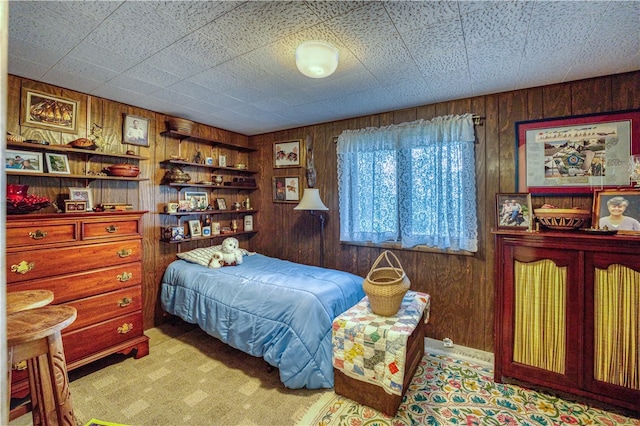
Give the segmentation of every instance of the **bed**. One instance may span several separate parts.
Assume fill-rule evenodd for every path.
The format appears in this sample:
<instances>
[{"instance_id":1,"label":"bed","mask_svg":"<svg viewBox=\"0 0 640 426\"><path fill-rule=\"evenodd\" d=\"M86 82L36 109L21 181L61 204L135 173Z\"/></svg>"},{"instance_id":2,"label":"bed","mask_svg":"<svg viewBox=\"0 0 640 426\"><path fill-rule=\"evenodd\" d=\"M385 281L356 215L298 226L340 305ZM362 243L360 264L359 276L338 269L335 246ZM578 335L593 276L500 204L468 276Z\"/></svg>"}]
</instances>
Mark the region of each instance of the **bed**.
<instances>
[{"instance_id":1,"label":"bed","mask_svg":"<svg viewBox=\"0 0 640 426\"><path fill-rule=\"evenodd\" d=\"M331 388L334 384L332 360L332 320L364 298L362 278L346 272L299 264L258 254L243 257L243 264L212 269L194 262L180 259L171 263L164 274L161 287L161 303L165 311L201 328L210 335L250 355L263 357L266 362L278 369L282 383L289 388Z\"/></svg>"}]
</instances>

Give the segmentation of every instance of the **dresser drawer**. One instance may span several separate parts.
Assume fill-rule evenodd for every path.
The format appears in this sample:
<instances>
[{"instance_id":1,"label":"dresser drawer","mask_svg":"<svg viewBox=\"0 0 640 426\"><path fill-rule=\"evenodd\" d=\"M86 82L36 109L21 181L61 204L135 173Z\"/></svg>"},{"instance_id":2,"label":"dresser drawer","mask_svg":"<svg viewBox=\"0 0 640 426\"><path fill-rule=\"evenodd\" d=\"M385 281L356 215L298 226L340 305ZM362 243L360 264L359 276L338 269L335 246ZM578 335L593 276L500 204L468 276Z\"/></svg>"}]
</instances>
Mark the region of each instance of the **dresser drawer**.
<instances>
[{"instance_id":1,"label":"dresser drawer","mask_svg":"<svg viewBox=\"0 0 640 426\"><path fill-rule=\"evenodd\" d=\"M129 340L143 335L143 323L142 312L140 311L134 313L66 333L63 329L63 343L66 361L69 364L77 360L108 349L109 347L124 343Z\"/></svg>"},{"instance_id":2,"label":"dresser drawer","mask_svg":"<svg viewBox=\"0 0 640 426\"><path fill-rule=\"evenodd\" d=\"M140 262L142 257L142 245L140 240L125 241L68 247L33 250L28 250L6 254L6 269L7 283L16 283L41 278L84 271L134 262Z\"/></svg>"},{"instance_id":3,"label":"dresser drawer","mask_svg":"<svg viewBox=\"0 0 640 426\"><path fill-rule=\"evenodd\" d=\"M77 319L65 331L71 331L120 316L141 310L142 306L142 294L141 285L119 290L70 302L66 304L77 308Z\"/></svg>"},{"instance_id":4,"label":"dresser drawer","mask_svg":"<svg viewBox=\"0 0 640 426\"><path fill-rule=\"evenodd\" d=\"M117 238L125 236L134 236L140 234L139 221L134 219L124 220L119 220L86 221L82 223L82 239L85 240L112 238Z\"/></svg>"},{"instance_id":5,"label":"dresser drawer","mask_svg":"<svg viewBox=\"0 0 640 426\"><path fill-rule=\"evenodd\" d=\"M39 245L46 245L56 243L74 242L77 238L77 222L62 224L49 224L45 223L41 224L31 224L26 226L6 227L6 243L7 247L11 247L28 246L35 247Z\"/></svg>"},{"instance_id":6,"label":"dresser drawer","mask_svg":"<svg viewBox=\"0 0 640 426\"><path fill-rule=\"evenodd\" d=\"M103 293L112 291L127 287L142 284L142 267L140 262L131 263L93 270L85 272L28 281L29 282L15 283L7 286L7 292L46 289L51 291L55 294L53 304L58 304Z\"/></svg>"}]
</instances>

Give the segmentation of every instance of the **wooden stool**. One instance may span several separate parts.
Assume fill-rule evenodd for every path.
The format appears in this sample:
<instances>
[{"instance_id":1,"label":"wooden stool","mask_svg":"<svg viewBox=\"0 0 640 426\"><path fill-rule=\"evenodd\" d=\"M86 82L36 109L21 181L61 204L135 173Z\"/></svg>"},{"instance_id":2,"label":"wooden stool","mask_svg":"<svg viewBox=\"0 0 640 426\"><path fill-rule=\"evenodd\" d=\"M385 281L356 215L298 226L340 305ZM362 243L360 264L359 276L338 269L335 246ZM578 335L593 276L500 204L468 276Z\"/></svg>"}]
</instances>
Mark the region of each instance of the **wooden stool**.
<instances>
[{"instance_id":1,"label":"wooden stool","mask_svg":"<svg viewBox=\"0 0 640 426\"><path fill-rule=\"evenodd\" d=\"M71 324L76 318L77 312L74 307L63 305L56 305L20 311L7 315L7 346L9 350L9 365L27 359L29 374L29 384L31 397L33 422L34 426L43 425L75 425L75 421L69 389L69 382L61 335L60 331Z\"/></svg>"},{"instance_id":2,"label":"wooden stool","mask_svg":"<svg viewBox=\"0 0 640 426\"><path fill-rule=\"evenodd\" d=\"M47 305L54 300L54 292L47 290L28 290L24 291L8 292L6 296L6 305L7 314L11 314L17 312L42 307Z\"/></svg>"}]
</instances>

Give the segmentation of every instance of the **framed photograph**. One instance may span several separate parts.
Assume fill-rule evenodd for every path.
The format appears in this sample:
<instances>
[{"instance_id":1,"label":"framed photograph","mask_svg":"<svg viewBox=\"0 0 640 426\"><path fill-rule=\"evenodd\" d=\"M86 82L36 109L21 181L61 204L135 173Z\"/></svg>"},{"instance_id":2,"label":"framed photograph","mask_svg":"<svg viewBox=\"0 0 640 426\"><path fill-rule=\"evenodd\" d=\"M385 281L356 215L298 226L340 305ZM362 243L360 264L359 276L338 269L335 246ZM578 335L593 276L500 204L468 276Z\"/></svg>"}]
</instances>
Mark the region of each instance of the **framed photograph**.
<instances>
[{"instance_id":1,"label":"framed photograph","mask_svg":"<svg viewBox=\"0 0 640 426\"><path fill-rule=\"evenodd\" d=\"M23 151L17 150L8 150L7 148L5 159L5 171L17 171L27 173L44 173L43 164L43 154L38 152Z\"/></svg>"},{"instance_id":2,"label":"framed photograph","mask_svg":"<svg viewBox=\"0 0 640 426\"><path fill-rule=\"evenodd\" d=\"M531 194L527 193L496 193L496 207L497 229L517 229L524 230L529 229L531 222L532 205L531 204Z\"/></svg>"},{"instance_id":3,"label":"framed photograph","mask_svg":"<svg viewBox=\"0 0 640 426\"><path fill-rule=\"evenodd\" d=\"M605 229L609 231L616 231L623 234L636 234L640 235L640 189L630 189L628 190L606 190L596 191L594 195L594 202L592 228Z\"/></svg>"},{"instance_id":4,"label":"framed photograph","mask_svg":"<svg viewBox=\"0 0 640 426\"><path fill-rule=\"evenodd\" d=\"M202 210L206 210L209 204L208 195L207 191L185 191L185 200L189 201L190 209L193 211Z\"/></svg>"},{"instance_id":5,"label":"framed photograph","mask_svg":"<svg viewBox=\"0 0 640 426\"><path fill-rule=\"evenodd\" d=\"M61 174L70 174L70 169L67 154L49 153L45 153L46 160L48 173Z\"/></svg>"},{"instance_id":6,"label":"framed photograph","mask_svg":"<svg viewBox=\"0 0 640 426\"><path fill-rule=\"evenodd\" d=\"M76 201L86 201L87 205L86 211L93 211L93 203L92 192L91 188L73 187L69 187L69 200Z\"/></svg>"},{"instance_id":7,"label":"framed photograph","mask_svg":"<svg viewBox=\"0 0 640 426\"><path fill-rule=\"evenodd\" d=\"M518 192L529 192L537 194L561 194L566 195L592 192L594 188L610 188L630 185L629 172L629 159L631 155L640 153L640 110L529 121L516 123L516 187Z\"/></svg>"},{"instance_id":8,"label":"framed photograph","mask_svg":"<svg viewBox=\"0 0 640 426\"><path fill-rule=\"evenodd\" d=\"M195 237L199 237L203 235L202 234L201 224L199 220L190 220L188 221L190 236L191 238Z\"/></svg>"},{"instance_id":9,"label":"framed photograph","mask_svg":"<svg viewBox=\"0 0 640 426\"><path fill-rule=\"evenodd\" d=\"M85 201L80 201L66 200L64 201L65 205L65 213L86 212L87 210L87 202Z\"/></svg>"},{"instance_id":10,"label":"framed photograph","mask_svg":"<svg viewBox=\"0 0 640 426\"><path fill-rule=\"evenodd\" d=\"M68 133L77 133L78 114L79 102L74 100L68 99L29 89L22 87L20 124L25 126L34 127L63 132Z\"/></svg>"},{"instance_id":11,"label":"framed photograph","mask_svg":"<svg viewBox=\"0 0 640 426\"><path fill-rule=\"evenodd\" d=\"M302 139L293 140L274 142L273 146L274 158L274 168L302 167L305 166L305 153L304 144Z\"/></svg>"},{"instance_id":12,"label":"framed photograph","mask_svg":"<svg viewBox=\"0 0 640 426\"><path fill-rule=\"evenodd\" d=\"M216 198L216 208L219 210L227 210L226 200L223 198Z\"/></svg>"},{"instance_id":13,"label":"framed photograph","mask_svg":"<svg viewBox=\"0 0 640 426\"><path fill-rule=\"evenodd\" d=\"M128 144L149 147L148 136L149 119L133 115L123 114L123 143Z\"/></svg>"},{"instance_id":14,"label":"framed photograph","mask_svg":"<svg viewBox=\"0 0 640 426\"><path fill-rule=\"evenodd\" d=\"M290 203L298 203L300 199L300 194L299 177L273 177L273 202Z\"/></svg>"}]
</instances>

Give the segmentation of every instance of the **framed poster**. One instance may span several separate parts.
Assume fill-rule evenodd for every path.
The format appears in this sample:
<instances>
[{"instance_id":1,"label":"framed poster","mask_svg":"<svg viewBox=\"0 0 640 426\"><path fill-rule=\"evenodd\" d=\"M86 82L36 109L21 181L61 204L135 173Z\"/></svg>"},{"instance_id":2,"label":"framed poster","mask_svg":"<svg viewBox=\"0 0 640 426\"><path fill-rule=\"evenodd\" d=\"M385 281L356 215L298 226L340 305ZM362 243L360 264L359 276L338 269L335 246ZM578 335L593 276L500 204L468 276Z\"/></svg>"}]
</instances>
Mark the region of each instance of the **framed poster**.
<instances>
[{"instance_id":1,"label":"framed poster","mask_svg":"<svg viewBox=\"0 0 640 426\"><path fill-rule=\"evenodd\" d=\"M300 194L299 177L273 177L273 202L290 203L298 203L300 200Z\"/></svg>"},{"instance_id":2,"label":"framed poster","mask_svg":"<svg viewBox=\"0 0 640 426\"><path fill-rule=\"evenodd\" d=\"M531 223L531 215L532 211L531 200L531 194L527 193L498 193L496 196L496 205L497 229L518 229L525 230L529 228Z\"/></svg>"},{"instance_id":3,"label":"framed poster","mask_svg":"<svg viewBox=\"0 0 640 426\"><path fill-rule=\"evenodd\" d=\"M149 147L148 136L149 119L133 115L123 114L123 142L121 143Z\"/></svg>"},{"instance_id":4,"label":"framed poster","mask_svg":"<svg viewBox=\"0 0 640 426\"><path fill-rule=\"evenodd\" d=\"M518 192L530 192L538 194L558 194L589 193L598 188L629 186L629 159L632 154L640 154L640 110L529 121L516 123L516 187Z\"/></svg>"},{"instance_id":5,"label":"framed poster","mask_svg":"<svg viewBox=\"0 0 640 426\"><path fill-rule=\"evenodd\" d=\"M22 87L21 104L20 124L26 126L46 129L68 133L77 133L78 114L79 102L74 100L64 98Z\"/></svg>"},{"instance_id":6,"label":"framed poster","mask_svg":"<svg viewBox=\"0 0 640 426\"><path fill-rule=\"evenodd\" d=\"M605 229L609 231L617 231L618 233L635 234L640 235L640 189L634 189L632 190L607 190L597 191L594 195L593 224L592 228Z\"/></svg>"},{"instance_id":7,"label":"framed poster","mask_svg":"<svg viewBox=\"0 0 640 426\"><path fill-rule=\"evenodd\" d=\"M15 150L6 150L5 152L5 171L15 171L27 173L44 173L43 164L43 153Z\"/></svg>"},{"instance_id":8,"label":"framed poster","mask_svg":"<svg viewBox=\"0 0 640 426\"><path fill-rule=\"evenodd\" d=\"M67 154L45 153L46 160L48 173L61 174L70 174L70 169Z\"/></svg>"},{"instance_id":9,"label":"framed poster","mask_svg":"<svg viewBox=\"0 0 640 426\"><path fill-rule=\"evenodd\" d=\"M273 146L274 164L274 168L304 167L305 161L305 151L302 139L298 139L292 140L274 142Z\"/></svg>"}]
</instances>

